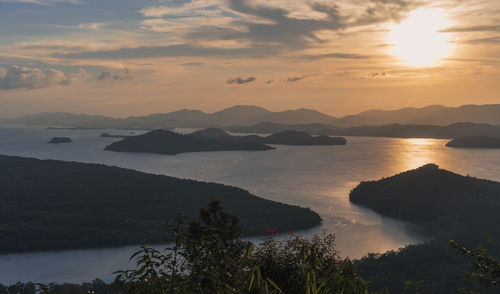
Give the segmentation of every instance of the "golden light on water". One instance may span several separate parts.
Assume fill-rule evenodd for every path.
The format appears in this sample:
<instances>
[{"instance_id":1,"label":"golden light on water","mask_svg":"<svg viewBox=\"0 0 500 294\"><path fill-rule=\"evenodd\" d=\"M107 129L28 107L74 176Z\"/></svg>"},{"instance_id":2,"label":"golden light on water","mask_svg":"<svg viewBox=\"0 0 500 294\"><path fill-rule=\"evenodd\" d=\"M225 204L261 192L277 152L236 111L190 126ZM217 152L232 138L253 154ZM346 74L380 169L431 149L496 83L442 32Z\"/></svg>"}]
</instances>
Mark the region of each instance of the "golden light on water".
<instances>
[{"instance_id":1,"label":"golden light on water","mask_svg":"<svg viewBox=\"0 0 500 294\"><path fill-rule=\"evenodd\" d=\"M404 143L401 147L402 149L400 161L400 166L398 169L399 171L403 171L417 168L429 163L438 163L440 160L440 152L436 152L443 144L444 146L443 140L436 139L416 138L411 138L409 139L402 139Z\"/></svg>"},{"instance_id":2,"label":"golden light on water","mask_svg":"<svg viewBox=\"0 0 500 294\"><path fill-rule=\"evenodd\" d=\"M415 10L404 20L392 28L389 38L389 42L392 46L392 53L407 64L415 67L430 66L437 64L441 58L449 56L451 52L451 46L449 34L440 32L451 25L441 10L425 9Z\"/></svg>"},{"instance_id":3,"label":"golden light on water","mask_svg":"<svg viewBox=\"0 0 500 294\"><path fill-rule=\"evenodd\" d=\"M406 141L412 145L428 145L433 144L434 141L430 139L422 138L411 138Z\"/></svg>"}]
</instances>

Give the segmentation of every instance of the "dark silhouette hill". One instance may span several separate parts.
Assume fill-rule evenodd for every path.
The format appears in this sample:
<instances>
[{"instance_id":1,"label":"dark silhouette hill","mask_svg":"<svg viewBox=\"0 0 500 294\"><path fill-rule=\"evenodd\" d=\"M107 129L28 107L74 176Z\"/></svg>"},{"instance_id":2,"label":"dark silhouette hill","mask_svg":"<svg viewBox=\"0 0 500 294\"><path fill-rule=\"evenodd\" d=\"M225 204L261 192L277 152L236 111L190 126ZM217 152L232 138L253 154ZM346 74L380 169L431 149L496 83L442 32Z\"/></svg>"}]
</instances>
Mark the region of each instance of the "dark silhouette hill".
<instances>
[{"instance_id":1,"label":"dark silhouette hill","mask_svg":"<svg viewBox=\"0 0 500 294\"><path fill-rule=\"evenodd\" d=\"M362 182L350 192L349 198L351 202L367 207L383 215L421 225L430 232L445 232L449 234L453 231L463 231L467 228L473 230L500 230L500 226L494 227L488 224L495 221L500 223L500 216L498 212L500 208L500 183L456 174L446 170L440 169L435 164L429 164L419 168L401 173L394 176L375 181Z\"/></svg>"},{"instance_id":2,"label":"dark silhouette hill","mask_svg":"<svg viewBox=\"0 0 500 294\"><path fill-rule=\"evenodd\" d=\"M500 148L500 137L478 136L465 136L467 137L462 137L455 139L451 141L446 144L447 147L464 148Z\"/></svg>"},{"instance_id":3,"label":"dark silhouette hill","mask_svg":"<svg viewBox=\"0 0 500 294\"><path fill-rule=\"evenodd\" d=\"M253 135L249 136L233 136L224 131L217 128L209 128L188 134L181 134L163 130L156 130L142 135L134 136L129 136L120 141L111 144L105 147L105 150L111 151L130 152L144 152L175 155L176 154L187 152L245 150L243 151L264 150L268 150L275 149L265 144L300 145L345 145L347 142L346 138L322 136L314 137L305 132L289 131L280 132L266 137Z\"/></svg>"},{"instance_id":4,"label":"dark silhouette hill","mask_svg":"<svg viewBox=\"0 0 500 294\"><path fill-rule=\"evenodd\" d=\"M465 286L461 279L464 271L470 270L470 260L464 258L457 252L449 247L449 240L453 239L471 249L483 244L494 256L500 256L500 249L498 245L500 234L500 183L493 181L464 176L442 169L432 163L419 168L375 181L362 182L350 192L350 201L369 208L385 216L409 222L419 226L422 233L433 238L422 244L413 245L381 254L369 254L356 262L360 273L369 283L373 293L387 288L392 293L406 293L404 281L423 281L428 293L450 294L459 293L457 289ZM498 289L483 290L479 293L497 293ZM485 239L486 234L493 240L491 244Z\"/></svg>"},{"instance_id":5,"label":"dark silhouette hill","mask_svg":"<svg viewBox=\"0 0 500 294\"><path fill-rule=\"evenodd\" d=\"M274 148L258 142L241 142L223 137L208 137L193 135L186 135L159 129L147 133L142 135L132 136L106 146L105 150L111 151L128 152L141 152L165 154L173 155L181 153L190 152L219 151L262 151L274 149Z\"/></svg>"},{"instance_id":6,"label":"dark silhouette hill","mask_svg":"<svg viewBox=\"0 0 500 294\"><path fill-rule=\"evenodd\" d=\"M276 226L280 232L285 232L309 228L320 224L321 219L318 214L308 209L263 199L255 196L244 190L235 187L149 174L122 168L101 165L5 156L0 156L0 201L2 205L0 216L0 252L47 250L132 245L142 245L167 241L166 224L180 212L190 217L196 217L200 206L215 198L222 201L225 210L239 217L246 230L246 235L264 235L266 227Z\"/></svg>"}]
</instances>

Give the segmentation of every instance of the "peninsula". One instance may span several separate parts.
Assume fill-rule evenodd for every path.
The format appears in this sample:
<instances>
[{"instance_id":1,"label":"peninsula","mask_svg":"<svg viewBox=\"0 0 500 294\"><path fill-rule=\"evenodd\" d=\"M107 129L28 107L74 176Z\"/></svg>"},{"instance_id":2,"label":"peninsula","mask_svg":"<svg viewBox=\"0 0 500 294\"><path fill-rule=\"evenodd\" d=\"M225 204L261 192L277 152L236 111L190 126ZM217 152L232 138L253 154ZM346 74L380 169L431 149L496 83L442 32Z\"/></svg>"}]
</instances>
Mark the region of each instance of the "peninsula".
<instances>
[{"instance_id":1,"label":"peninsula","mask_svg":"<svg viewBox=\"0 0 500 294\"><path fill-rule=\"evenodd\" d=\"M2 212L0 216L0 253L104 247L131 245L141 245L168 242L165 225L180 213L188 217L197 217L199 207L207 203L211 199L219 199L227 212L238 217L246 229L246 236L264 235L266 227L277 227L279 232L286 232L310 228L320 224L322 220L318 214L309 209L272 201L257 197L242 189L220 184L201 182L145 173L127 169L102 165L6 156L0 155L0 177Z\"/></svg>"}]
</instances>

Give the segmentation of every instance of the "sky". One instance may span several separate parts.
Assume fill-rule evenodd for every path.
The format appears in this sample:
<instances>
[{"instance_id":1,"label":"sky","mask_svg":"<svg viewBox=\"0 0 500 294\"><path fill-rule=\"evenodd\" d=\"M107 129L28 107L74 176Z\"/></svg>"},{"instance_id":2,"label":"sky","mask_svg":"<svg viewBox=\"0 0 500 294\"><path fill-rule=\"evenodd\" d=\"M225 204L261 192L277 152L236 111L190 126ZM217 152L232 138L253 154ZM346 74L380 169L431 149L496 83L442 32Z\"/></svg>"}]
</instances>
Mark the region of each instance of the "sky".
<instances>
[{"instance_id":1,"label":"sky","mask_svg":"<svg viewBox=\"0 0 500 294\"><path fill-rule=\"evenodd\" d=\"M235 105L258 105L274 111L309 107L338 117L370 109L391 109L439 104L450 106L500 103L500 0L191 0L0 0L0 117L14 117L39 112L52 111L108 115L119 117L173 111L186 108L211 112Z\"/></svg>"}]
</instances>

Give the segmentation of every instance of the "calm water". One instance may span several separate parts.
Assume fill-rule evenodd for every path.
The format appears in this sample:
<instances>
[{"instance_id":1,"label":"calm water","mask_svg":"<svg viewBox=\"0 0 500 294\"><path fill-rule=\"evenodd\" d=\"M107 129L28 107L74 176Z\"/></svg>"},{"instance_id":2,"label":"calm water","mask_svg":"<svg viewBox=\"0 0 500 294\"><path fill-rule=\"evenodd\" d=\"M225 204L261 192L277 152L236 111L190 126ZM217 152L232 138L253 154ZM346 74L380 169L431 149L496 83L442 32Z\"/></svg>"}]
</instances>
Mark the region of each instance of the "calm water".
<instances>
[{"instance_id":1,"label":"calm water","mask_svg":"<svg viewBox=\"0 0 500 294\"><path fill-rule=\"evenodd\" d=\"M449 149L443 146L447 140L423 139L405 139L350 137L346 146L318 146L298 147L277 145L277 150L262 152L226 152L192 153L170 156L150 154L132 154L103 151L104 146L118 139L98 137L103 132L127 134L129 131L109 130L49 130L38 128L0 126L0 154L106 164L134 169L146 172L227 184L244 188L256 195L268 199L312 208L321 215L324 221L322 226L301 234L308 236L323 229L336 234L338 248L343 256L357 258L369 252L382 252L421 241L407 233L405 224L378 215L370 211L348 203L348 192L362 180L372 180L417 167L427 163L435 163L444 168L463 174L500 181L500 150L469 150ZM113 271L129 267L128 258L137 246L121 248L4 255L0 257L0 283L9 284L18 281L51 282L75 282L90 281L97 277L110 281ZM44 143L54 136L70 136L74 143L54 145Z\"/></svg>"}]
</instances>

